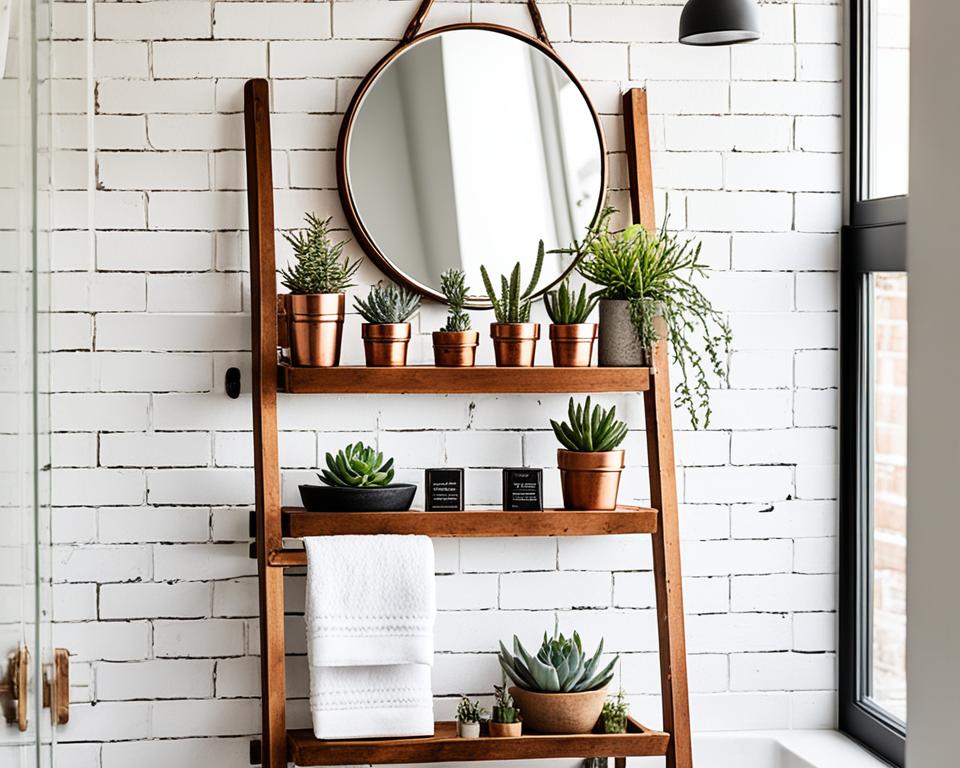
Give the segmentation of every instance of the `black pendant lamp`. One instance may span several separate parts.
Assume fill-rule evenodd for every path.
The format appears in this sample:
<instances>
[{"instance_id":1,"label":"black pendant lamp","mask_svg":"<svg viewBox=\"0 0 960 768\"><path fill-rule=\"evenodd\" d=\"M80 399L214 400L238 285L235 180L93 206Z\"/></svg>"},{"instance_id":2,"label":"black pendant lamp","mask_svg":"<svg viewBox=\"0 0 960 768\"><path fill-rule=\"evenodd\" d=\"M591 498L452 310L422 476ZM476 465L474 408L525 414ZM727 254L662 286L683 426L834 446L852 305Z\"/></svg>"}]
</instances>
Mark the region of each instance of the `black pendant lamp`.
<instances>
[{"instance_id":1,"label":"black pendant lamp","mask_svg":"<svg viewBox=\"0 0 960 768\"><path fill-rule=\"evenodd\" d=\"M757 40L760 36L759 13L755 0L688 0L682 12L679 27L679 43L704 46L726 45Z\"/></svg>"}]
</instances>

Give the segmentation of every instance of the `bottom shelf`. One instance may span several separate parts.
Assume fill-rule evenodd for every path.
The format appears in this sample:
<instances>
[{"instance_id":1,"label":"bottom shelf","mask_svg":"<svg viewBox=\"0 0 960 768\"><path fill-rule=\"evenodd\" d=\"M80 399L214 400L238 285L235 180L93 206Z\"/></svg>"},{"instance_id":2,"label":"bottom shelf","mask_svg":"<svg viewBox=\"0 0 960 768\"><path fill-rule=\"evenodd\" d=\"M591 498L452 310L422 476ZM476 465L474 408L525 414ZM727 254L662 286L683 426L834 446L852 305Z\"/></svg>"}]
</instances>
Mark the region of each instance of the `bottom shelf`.
<instances>
[{"instance_id":1,"label":"bottom shelf","mask_svg":"<svg viewBox=\"0 0 960 768\"><path fill-rule=\"evenodd\" d=\"M416 763L464 761L593 757L661 756L666 754L670 736L665 733L650 730L629 718L627 734L608 734L597 732L578 735L545 735L533 734L516 737L491 737L484 735L477 739L457 738L455 722L443 721L435 723L435 736L429 737L332 741L317 740L309 729L288 731L288 759L297 766Z\"/></svg>"}]
</instances>

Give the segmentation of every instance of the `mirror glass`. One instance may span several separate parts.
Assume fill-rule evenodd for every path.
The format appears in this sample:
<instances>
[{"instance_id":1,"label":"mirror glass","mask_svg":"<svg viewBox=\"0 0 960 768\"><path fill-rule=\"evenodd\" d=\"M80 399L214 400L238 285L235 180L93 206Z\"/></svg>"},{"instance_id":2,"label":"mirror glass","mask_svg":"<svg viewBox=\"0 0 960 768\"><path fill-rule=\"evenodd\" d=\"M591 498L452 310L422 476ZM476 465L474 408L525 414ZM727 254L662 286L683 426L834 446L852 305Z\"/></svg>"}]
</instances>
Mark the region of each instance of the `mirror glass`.
<instances>
[{"instance_id":1,"label":"mirror glass","mask_svg":"<svg viewBox=\"0 0 960 768\"><path fill-rule=\"evenodd\" d=\"M358 99L342 149L347 193L352 204L355 229L366 247L397 278L429 294L438 295L441 271L456 267L465 271L475 307L486 305L479 268L484 263L494 279L521 261L529 278L540 238L548 249L568 246L574 238L581 239L602 205L605 180L604 148L598 119L581 88L554 56L538 45L504 32L478 28L459 28L426 35L400 51L371 80ZM540 283L541 290L557 281L573 263L569 255L547 254Z\"/></svg>"}]
</instances>

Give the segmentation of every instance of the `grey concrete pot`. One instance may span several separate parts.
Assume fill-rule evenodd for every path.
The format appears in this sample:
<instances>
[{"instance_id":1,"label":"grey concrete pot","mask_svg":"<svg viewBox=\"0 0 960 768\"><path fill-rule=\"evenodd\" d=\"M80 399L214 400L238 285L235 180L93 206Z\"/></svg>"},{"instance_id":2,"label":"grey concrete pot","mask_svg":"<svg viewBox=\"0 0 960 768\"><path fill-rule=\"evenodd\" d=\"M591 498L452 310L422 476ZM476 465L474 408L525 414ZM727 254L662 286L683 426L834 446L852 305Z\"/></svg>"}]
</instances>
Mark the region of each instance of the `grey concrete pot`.
<instances>
[{"instance_id":1,"label":"grey concrete pot","mask_svg":"<svg viewBox=\"0 0 960 768\"><path fill-rule=\"evenodd\" d=\"M598 366L617 367L647 366L646 351L638 338L636 330L630 318L629 303L625 300L600 299L599 307Z\"/></svg>"}]
</instances>

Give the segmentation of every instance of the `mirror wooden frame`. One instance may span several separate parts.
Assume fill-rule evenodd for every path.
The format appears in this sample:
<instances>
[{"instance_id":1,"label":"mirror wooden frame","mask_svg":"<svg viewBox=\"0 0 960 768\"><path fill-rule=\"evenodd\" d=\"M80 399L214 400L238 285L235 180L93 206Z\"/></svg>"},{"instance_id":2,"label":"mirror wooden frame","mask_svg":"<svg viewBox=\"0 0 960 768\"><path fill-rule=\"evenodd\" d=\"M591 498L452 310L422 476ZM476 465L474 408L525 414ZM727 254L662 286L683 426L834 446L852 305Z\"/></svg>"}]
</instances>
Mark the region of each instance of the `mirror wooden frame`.
<instances>
[{"instance_id":1,"label":"mirror wooden frame","mask_svg":"<svg viewBox=\"0 0 960 768\"><path fill-rule=\"evenodd\" d=\"M484 30L513 37L537 49L558 65L580 92L594 122L601 153L600 188L597 205L590 222L595 222L603 209L607 192L608 172L607 150L600 119L584 87L555 51L547 37L534 0L527 3L538 37L534 37L518 29L490 23L461 23L442 26L418 33L433 0L424 0L401 41L372 68L364 78L352 98L341 123L336 154L336 167L338 190L345 216L360 246L379 268L394 281L442 303L446 303L444 296L436 289L422 283L406 274L382 252L365 226L357 209L350 188L347 171L347 156L353 124L364 97L386 67L410 48L426 39L455 30ZM570 274L576 264L575 259L554 281L536 291L534 297L540 297ZM476 309L490 309L491 303L480 296L473 296L466 306Z\"/></svg>"}]
</instances>

